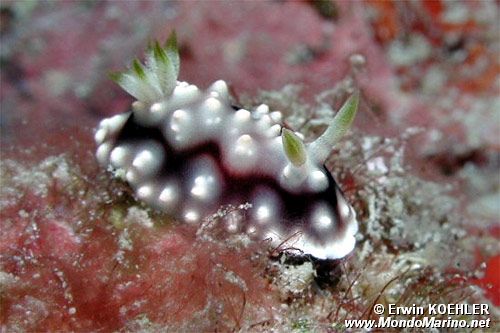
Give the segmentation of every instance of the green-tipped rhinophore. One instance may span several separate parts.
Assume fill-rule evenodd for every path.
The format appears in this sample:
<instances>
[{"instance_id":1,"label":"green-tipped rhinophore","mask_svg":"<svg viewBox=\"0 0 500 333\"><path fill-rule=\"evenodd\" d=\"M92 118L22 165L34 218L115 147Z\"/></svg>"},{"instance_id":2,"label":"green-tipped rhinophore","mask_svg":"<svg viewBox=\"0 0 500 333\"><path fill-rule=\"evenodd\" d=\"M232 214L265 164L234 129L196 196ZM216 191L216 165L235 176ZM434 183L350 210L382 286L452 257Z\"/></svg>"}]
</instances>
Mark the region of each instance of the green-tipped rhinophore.
<instances>
[{"instance_id":1,"label":"green-tipped rhinophore","mask_svg":"<svg viewBox=\"0 0 500 333\"><path fill-rule=\"evenodd\" d=\"M315 160L323 163L325 162L332 148L349 129L354 119L358 108L359 100L359 91L357 91L352 95L351 95L338 112L328 127L322 135L308 145L308 151Z\"/></svg>"},{"instance_id":2,"label":"green-tipped rhinophore","mask_svg":"<svg viewBox=\"0 0 500 333\"><path fill-rule=\"evenodd\" d=\"M303 142L293 131L283 128L282 133L282 139L283 147L285 154L289 160L294 166L298 167L302 165L306 162L307 158L307 153L306 148Z\"/></svg>"}]
</instances>

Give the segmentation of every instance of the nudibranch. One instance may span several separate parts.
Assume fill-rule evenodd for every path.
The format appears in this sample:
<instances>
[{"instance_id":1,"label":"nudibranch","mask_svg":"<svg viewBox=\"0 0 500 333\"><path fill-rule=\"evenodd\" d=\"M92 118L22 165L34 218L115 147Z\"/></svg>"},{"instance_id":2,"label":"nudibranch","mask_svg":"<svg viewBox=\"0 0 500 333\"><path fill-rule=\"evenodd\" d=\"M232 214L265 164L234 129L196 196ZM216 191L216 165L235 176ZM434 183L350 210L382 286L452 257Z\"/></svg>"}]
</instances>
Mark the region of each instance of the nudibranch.
<instances>
[{"instance_id":1,"label":"nudibranch","mask_svg":"<svg viewBox=\"0 0 500 333\"><path fill-rule=\"evenodd\" d=\"M234 107L231 103L227 85L221 80L214 83L205 91L185 82L178 82L179 62L175 34L171 34L164 46L156 43L148 47L145 66L136 59L128 71L113 76L114 80L136 99L129 112L101 120L95 135L98 162L128 182L138 199L186 223L199 223L223 206L250 203L250 207L243 218L235 218L228 214L221 222L228 232L245 232L254 239L269 239L272 244L320 259L339 259L353 251L358 226L355 212L324 164L334 145L351 125L358 106L358 93L354 93L340 109L325 132L313 142L304 143L302 134L286 129L280 124L282 115L279 111L270 112L269 107L263 104L250 111Z\"/></svg>"}]
</instances>

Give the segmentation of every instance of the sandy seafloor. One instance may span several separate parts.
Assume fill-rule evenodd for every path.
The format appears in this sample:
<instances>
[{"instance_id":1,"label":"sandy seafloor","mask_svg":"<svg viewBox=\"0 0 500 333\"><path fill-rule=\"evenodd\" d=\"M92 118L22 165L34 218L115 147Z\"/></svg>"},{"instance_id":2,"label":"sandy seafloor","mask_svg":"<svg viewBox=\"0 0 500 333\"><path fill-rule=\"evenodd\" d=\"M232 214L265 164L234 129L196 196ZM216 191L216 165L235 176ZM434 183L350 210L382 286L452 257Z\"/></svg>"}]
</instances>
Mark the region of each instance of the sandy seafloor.
<instances>
[{"instance_id":1,"label":"sandy seafloor","mask_svg":"<svg viewBox=\"0 0 500 333\"><path fill-rule=\"evenodd\" d=\"M0 94L0 327L2 332L227 332L345 332L344 319L378 319L372 305L425 306L440 303L488 304L489 314L452 316L456 320L490 319L490 328L479 331L499 331L500 283L500 193L499 10L497 1L173 1L1 1L0 40L1 89ZM352 87L360 88L362 100L352 131L333 149L327 164L357 211L360 229L354 252L342 260L325 263L287 258L264 242L251 242L243 235L227 235L182 224L137 202L129 188L96 165L93 133L101 118L127 111L133 99L107 78L107 72L123 69L153 39L164 40L174 28L177 32L181 59L180 79L204 88L217 79L227 80L236 102L250 109L264 102L285 115L286 124L311 139L319 134ZM408 319L412 316L400 315L393 318Z\"/></svg>"}]
</instances>

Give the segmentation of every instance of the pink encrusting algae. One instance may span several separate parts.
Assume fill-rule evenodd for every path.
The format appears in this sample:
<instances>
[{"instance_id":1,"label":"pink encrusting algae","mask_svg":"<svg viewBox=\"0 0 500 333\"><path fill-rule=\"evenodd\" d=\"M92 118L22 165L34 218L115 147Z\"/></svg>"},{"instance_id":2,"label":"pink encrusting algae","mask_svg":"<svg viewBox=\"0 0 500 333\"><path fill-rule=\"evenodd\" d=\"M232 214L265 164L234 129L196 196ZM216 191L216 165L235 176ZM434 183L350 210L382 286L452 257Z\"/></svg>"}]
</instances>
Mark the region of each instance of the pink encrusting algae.
<instances>
[{"instance_id":1,"label":"pink encrusting algae","mask_svg":"<svg viewBox=\"0 0 500 333\"><path fill-rule=\"evenodd\" d=\"M233 242L198 237L192 228L171 225L172 221L161 219L166 225L155 223L148 216L148 212L138 206L123 205L113 200L107 203L104 197L113 195L103 185L90 188L77 172L78 168L65 155L44 160L40 165L25 169L12 160L5 161L2 167L2 179L4 183L1 239L2 249L2 322L8 327L50 331L63 329L84 331L96 329L114 330L133 324L129 319L144 316L153 322L164 323L186 330L205 327L207 331L215 327L242 327L268 313L273 303L272 289L262 274L265 259L248 240L235 238ZM207 321L207 317L219 318L219 323ZM25 318L25 310L37 313ZM7 175L12 176L12 183L6 180ZM39 289L38 283L47 287ZM19 215L13 218L13 210Z\"/></svg>"}]
</instances>

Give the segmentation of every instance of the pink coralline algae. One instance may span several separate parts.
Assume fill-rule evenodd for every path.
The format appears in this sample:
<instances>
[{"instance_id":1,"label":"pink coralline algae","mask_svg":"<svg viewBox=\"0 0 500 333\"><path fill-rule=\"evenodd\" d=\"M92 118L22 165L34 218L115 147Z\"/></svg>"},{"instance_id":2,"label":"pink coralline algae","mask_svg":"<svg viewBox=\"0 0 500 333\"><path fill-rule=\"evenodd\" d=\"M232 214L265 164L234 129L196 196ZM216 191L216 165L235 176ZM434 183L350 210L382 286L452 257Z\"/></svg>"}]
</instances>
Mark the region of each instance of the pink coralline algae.
<instances>
[{"instance_id":1,"label":"pink coralline algae","mask_svg":"<svg viewBox=\"0 0 500 333\"><path fill-rule=\"evenodd\" d=\"M91 165L83 174L67 155L44 159L40 164L27 168L9 160L2 165L1 171L3 186L1 194L2 201L0 243L2 300L0 320L5 327L37 331L55 331L66 330L87 331L97 329L109 331L129 326L132 330L145 325L141 318L148 318L149 323L168 323L173 330L190 331L202 328L209 331L219 327L245 327L265 317L276 301L271 288L261 275L265 262L255 245L237 238L222 240L197 236L192 227L186 226L155 225L146 211L138 206L123 207L118 201L126 194L119 184L106 184L104 174L99 175L100 186L91 185L83 175L92 171ZM116 201L110 210L104 209L109 196L114 196ZM205 318L215 316L222 320L220 325ZM8 174L12 181L5 181Z\"/></svg>"}]
</instances>

